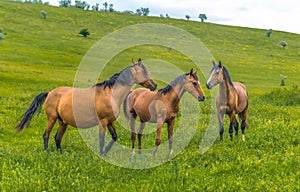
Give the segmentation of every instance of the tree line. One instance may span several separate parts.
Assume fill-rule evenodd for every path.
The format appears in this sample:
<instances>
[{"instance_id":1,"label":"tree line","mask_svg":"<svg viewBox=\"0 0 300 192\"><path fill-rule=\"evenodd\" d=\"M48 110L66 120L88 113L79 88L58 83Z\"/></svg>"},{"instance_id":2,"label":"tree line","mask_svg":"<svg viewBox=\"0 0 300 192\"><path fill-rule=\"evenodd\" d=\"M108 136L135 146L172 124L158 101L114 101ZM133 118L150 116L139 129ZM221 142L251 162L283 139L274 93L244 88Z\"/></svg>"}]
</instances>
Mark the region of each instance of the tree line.
<instances>
[{"instance_id":1,"label":"tree line","mask_svg":"<svg viewBox=\"0 0 300 192\"><path fill-rule=\"evenodd\" d=\"M106 2L102 3L102 5L99 3L94 4L96 5L91 5L85 1L77 0L74 1L74 4L72 4L72 0L59 0L59 7L80 8L78 9L89 10L97 11L112 12L120 12L114 9L114 5L111 3ZM120 13L133 14L145 16L148 16L150 12L150 9L146 7L139 7L141 8L137 8L135 11L127 10L123 11ZM16 1L29 3L40 4L44 4L49 5L49 2L43 2L43 0L14 0ZM200 22L204 22L204 20L207 20L207 16L202 13L197 17L202 21ZM164 14L160 14L160 17L165 18L171 18L167 12L164 16ZM188 21L191 17L189 15L185 15L185 17Z\"/></svg>"}]
</instances>

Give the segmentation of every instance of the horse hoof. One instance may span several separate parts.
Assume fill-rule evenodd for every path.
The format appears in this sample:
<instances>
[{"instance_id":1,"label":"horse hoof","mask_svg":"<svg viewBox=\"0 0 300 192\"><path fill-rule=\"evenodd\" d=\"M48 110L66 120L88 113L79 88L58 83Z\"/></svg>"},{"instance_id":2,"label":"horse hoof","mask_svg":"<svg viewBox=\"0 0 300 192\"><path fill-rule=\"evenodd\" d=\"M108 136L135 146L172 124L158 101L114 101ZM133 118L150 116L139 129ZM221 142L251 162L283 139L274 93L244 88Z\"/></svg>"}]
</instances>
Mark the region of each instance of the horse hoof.
<instances>
[{"instance_id":1,"label":"horse hoof","mask_svg":"<svg viewBox=\"0 0 300 192\"><path fill-rule=\"evenodd\" d=\"M173 154L173 150L172 149L169 151L169 155L172 155Z\"/></svg>"},{"instance_id":2,"label":"horse hoof","mask_svg":"<svg viewBox=\"0 0 300 192\"><path fill-rule=\"evenodd\" d=\"M242 135L242 141L245 141L245 135Z\"/></svg>"},{"instance_id":3,"label":"horse hoof","mask_svg":"<svg viewBox=\"0 0 300 192\"><path fill-rule=\"evenodd\" d=\"M135 152L133 148L132 151L131 155L134 156L135 154Z\"/></svg>"},{"instance_id":4,"label":"horse hoof","mask_svg":"<svg viewBox=\"0 0 300 192\"><path fill-rule=\"evenodd\" d=\"M139 149L138 152L140 154L142 154L142 149Z\"/></svg>"}]
</instances>

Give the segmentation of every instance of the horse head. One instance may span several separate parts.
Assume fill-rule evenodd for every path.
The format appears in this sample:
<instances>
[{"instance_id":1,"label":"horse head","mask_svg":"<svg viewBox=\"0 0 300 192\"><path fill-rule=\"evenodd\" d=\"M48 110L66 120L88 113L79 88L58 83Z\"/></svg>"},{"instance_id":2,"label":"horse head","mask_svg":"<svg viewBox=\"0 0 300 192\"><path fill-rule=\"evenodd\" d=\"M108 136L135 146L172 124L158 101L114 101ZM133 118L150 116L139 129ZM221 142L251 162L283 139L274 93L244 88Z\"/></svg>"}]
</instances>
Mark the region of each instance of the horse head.
<instances>
[{"instance_id":1,"label":"horse head","mask_svg":"<svg viewBox=\"0 0 300 192\"><path fill-rule=\"evenodd\" d=\"M205 96L202 89L200 85L200 83L197 76L197 71L193 73L193 69L191 69L190 73L186 74L187 76L187 82L185 84L185 89L199 101L203 101L205 100Z\"/></svg>"},{"instance_id":2,"label":"horse head","mask_svg":"<svg viewBox=\"0 0 300 192\"><path fill-rule=\"evenodd\" d=\"M220 60L219 63L220 64L216 64L214 60L213 62L213 68L211 70L211 74L208 80L207 79L206 87L209 89L213 88L215 86L220 83L224 81L223 74L223 66Z\"/></svg>"},{"instance_id":3,"label":"horse head","mask_svg":"<svg viewBox=\"0 0 300 192\"><path fill-rule=\"evenodd\" d=\"M148 71L147 70L146 68L142 63L140 58L137 63L132 59L132 65L133 63L132 70L133 70L132 73L134 77L135 83L139 84L144 87L148 88L152 91L154 91L156 89L157 85L151 78Z\"/></svg>"}]
</instances>

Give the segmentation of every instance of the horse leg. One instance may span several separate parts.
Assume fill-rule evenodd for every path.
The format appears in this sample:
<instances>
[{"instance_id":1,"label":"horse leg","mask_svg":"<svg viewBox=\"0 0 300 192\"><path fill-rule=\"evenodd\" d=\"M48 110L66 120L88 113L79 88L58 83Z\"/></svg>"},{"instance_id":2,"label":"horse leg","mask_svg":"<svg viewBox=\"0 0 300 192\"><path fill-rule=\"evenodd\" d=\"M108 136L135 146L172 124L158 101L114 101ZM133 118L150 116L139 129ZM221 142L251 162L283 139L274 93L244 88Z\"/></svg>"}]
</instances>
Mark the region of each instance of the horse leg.
<instances>
[{"instance_id":1,"label":"horse leg","mask_svg":"<svg viewBox=\"0 0 300 192\"><path fill-rule=\"evenodd\" d=\"M48 144L50 133L52 129L56 122L57 118L53 117L49 117L48 115L48 122L47 127L43 135L44 143L44 150L48 150Z\"/></svg>"},{"instance_id":2,"label":"horse leg","mask_svg":"<svg viewBox=\"0 0 300 192\"><path fill-rule=\"evenodd\" d=\"M236 121L235 112L233 112L229 115L230 117L230 123L229 130L230 138L232 141L233 137L233 127L236 127Z\"/></svg>"},{"instance_id":3,"label":"horse leg","mask_svg":"<svg viewBox=\"0 0 300 192\"><path fill-rule=\"evenodd\" d=\"M234 127L235 131L236 138L238 138L238 130L239 124L236 118L235 121L236 122Z\"/></svg>"},{"instance_id":4,"label":"horse leg","mask_svg":"<svg viewBox=\"0 0 300 192\"><path fill-rule=\"evenodd\" d=\"M222 142L224 130L223 126L223 122L225 111L223 110L219 110L218 115L219 127L220 141L221 142Z\"/></svg>"},{"instance_id":5,"label":"horse leg","mask_svg":"<svg viewBox=\"0 0 300 192\"><path fill-rule=\"evenodd\" d=\"M173 131L175 120L175 118L172 119L167 122L168 128L168 133L169 149L169 154L172 155L173 151L172 147L173 139Z\"/></svg>"},{"instance_id":6,"label":"horse leg","mask_svg":"<svg viewBox=\"0 0 300 192\"><path fill-rule=\"evenodd\" d=\"M135 116L132 114L131 113L130 122L131 133L132 147L132 155L136 154L135 153L134 148L136 137L135 124L136 116Z\"/></svg>"},{"instance_id":7,"label":"horse leg","mask_svg":"<svg viewBox=\"0 0 300 192\"><path fill-rule=\"evenodd\" d=\"M105 154L103 150L105 142L105 135L107 124L108 123L104 120L100 122L99 125L99 136L100 152L100 156L106 155Z\"/></svg>"},{"instance_id":8,"label":"horse leg","mask_svg":"<svg viewBox=\"0 0 300 192\"><path fill-rule=\"evenodd\" d=\"M142 152L141 146L142 138L143 131L146 123L145 122L141 122L140 126L138 130L138 149L139 149L138 153L141 154Z\"/></svg>"},{"instance_id":9,"label":"horse leg","mask_svg":"<svg viewBox=\"0 0 300 192\"><path fill-rule=\"evenodd\" d=\"M241 120L242 120L241 124L242 136L242 140L245 141L245 128L248 127L246 123L246 108L240 115Z\"/></svg>"},{"instance_id":10,"label":"horse leg","mask_svg":"<svg viewBox=\"0 0 300 192\"><path fill-rule=\"evenodd\" d=\"M67 128L67 124L63 123L63 121L59 120L59 127L54 138L54 139L56 143L57 150L61 153L62 153L61 142L63 136Z\"/></svg>"},{"instance_id":11,"label":"horse leg","mask_svg":"<svg viewBox=\"0 0 300 192\"><path fill-rule=\"evenodd\" d=\"M161 132L164 121L160 118L160 119L157 120L157 133L155 145L156 146L154 151L153 152L153 156L155 156L158 150L158 146L160 145L161 141Z\"/></svg>"},{"instance_id":12,"label":"horse leg","mask_svg":"<svg viewBox=\"0 0 300 192\"><path fill-rule=\"evenodd\" d=\"M104 155L109 151L114 143L117 139L117 136L115 128L113 122L111 123L109 123L108 126L109 131L112 137L112 139L108 145L106 147L104 153Z\"/></svg>"}]
</instances>

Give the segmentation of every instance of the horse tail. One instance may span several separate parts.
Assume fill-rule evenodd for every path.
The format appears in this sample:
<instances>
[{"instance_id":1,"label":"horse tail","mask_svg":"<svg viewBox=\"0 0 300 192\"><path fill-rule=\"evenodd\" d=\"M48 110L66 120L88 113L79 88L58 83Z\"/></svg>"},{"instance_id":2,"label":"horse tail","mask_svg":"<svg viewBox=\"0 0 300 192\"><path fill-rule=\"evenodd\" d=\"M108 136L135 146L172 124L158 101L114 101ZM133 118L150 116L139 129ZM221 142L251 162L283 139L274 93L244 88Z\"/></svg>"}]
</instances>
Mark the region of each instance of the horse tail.
<instances>
[{"instance_id":1,"label":"horse tail","mask_svg":"<svg viewBox=\"0 0 300 192\"><path fill-rule=\"evenodd\" d=\"M28 126L30 122L34 115L37 111L40 112L40 109L45 100L48 95L48 92L43 92L38 95L37 95L27 110L22 116L21 121L17 127L16 128L18 132L23 130L23 128Z\"/></svg>"},{"instance_id":2,"label":"horse tail","mask_svg":"<svg viewBox=\"0 0 300 192\"><path fill-rule=\"evenodd\" d=\"M130 94L133 92L131 91L130 91L125 98L124 103L123 101L123 106L124 116L128 119L130 119L129 113L130 113L128 106L130 101Z\"/></svg>"}]
</instances>

